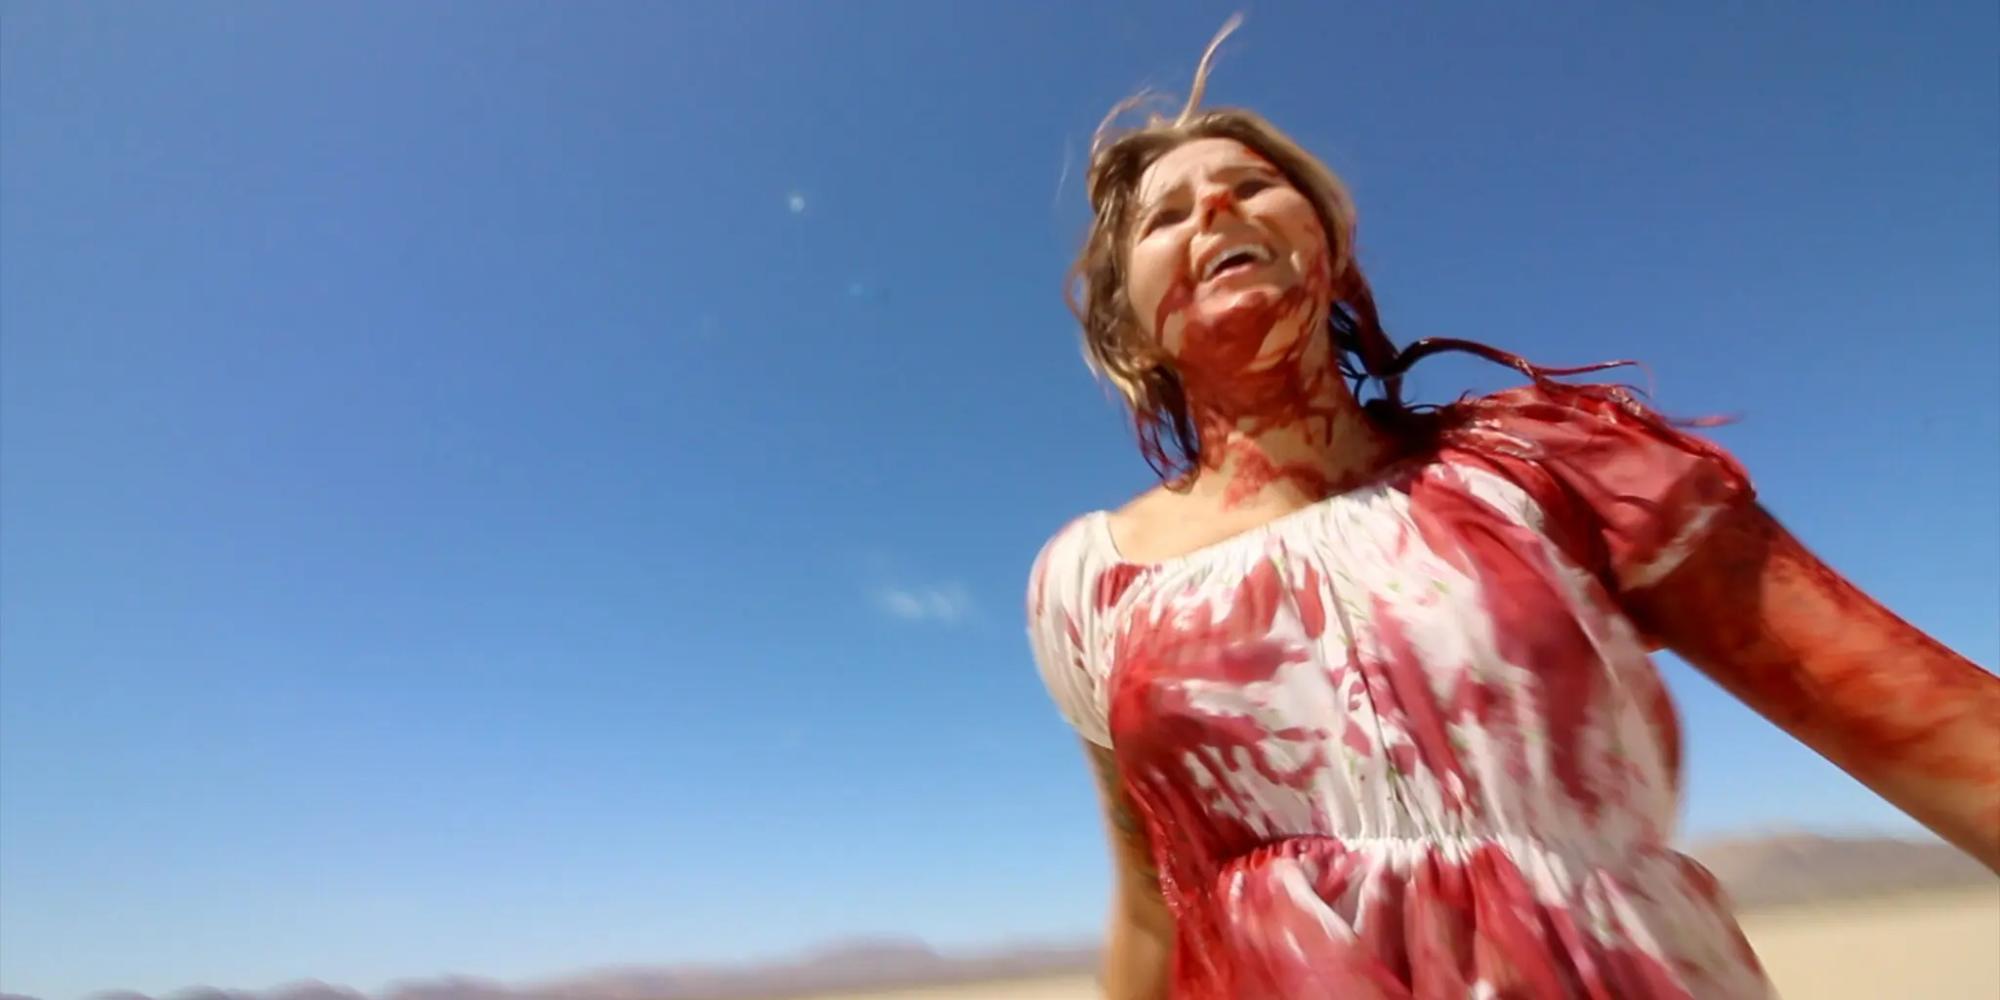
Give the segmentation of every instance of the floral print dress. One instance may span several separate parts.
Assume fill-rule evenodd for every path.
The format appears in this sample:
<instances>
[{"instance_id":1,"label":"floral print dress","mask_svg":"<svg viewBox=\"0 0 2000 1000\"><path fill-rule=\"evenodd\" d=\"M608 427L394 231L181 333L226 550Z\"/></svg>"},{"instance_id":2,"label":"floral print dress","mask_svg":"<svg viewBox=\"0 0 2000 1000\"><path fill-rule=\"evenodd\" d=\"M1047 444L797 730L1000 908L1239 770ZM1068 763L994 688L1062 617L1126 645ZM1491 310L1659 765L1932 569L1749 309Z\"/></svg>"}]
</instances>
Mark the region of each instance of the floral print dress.
<instances>
[{"instance_id":1,"label":"floral print dress","mask_svg":"<svg viewBox=\"0 0 2000 1000\"><path fill-rule=\"evenodd\" d=\"M1154 845L1163 893L1177 921L1172 980L1180 1000L1284 998L1730 998L1771 996L1771 989L1711 875L1669 847L1678 799L1678 739L1674 712L1641 633L1620 609L1621 595L1660 580L1690 552L1719 513L1753 496L1739 465L1712 444L1677 431L1615 388L1548 383L1457 404L1464 416L1430 453L1393 467L1377 480L1185 556L1144 565L1121 559L1101 511L1073 521L1046 544L1034 568L1028 598L1032 648L1056 706L1085 739L1109 748Z\"/></svg>"}]
</instances>

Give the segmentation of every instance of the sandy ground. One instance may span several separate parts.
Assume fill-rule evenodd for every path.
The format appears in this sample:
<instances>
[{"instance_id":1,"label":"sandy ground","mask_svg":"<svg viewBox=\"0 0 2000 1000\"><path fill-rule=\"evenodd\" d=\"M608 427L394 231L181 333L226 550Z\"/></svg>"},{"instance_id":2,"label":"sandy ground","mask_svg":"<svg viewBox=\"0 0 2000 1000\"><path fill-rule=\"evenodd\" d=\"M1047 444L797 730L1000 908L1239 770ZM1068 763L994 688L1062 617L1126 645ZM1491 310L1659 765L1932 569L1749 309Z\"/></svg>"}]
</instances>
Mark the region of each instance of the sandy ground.
<instances>
[{"instance_id":1,"label":"sandy ground","mask_svg":"<svg viewBox=\"0 0 2000 1000\"><path fill-rule=\"evenodd\" d=\"M1931 998L1947 1000L2000 1000L2000 890L1984 888L1778 909L1744 914L1740 920L1779 992L1792 999Z\"/></svg>"},{"instance_id":2,"label":"sandy ground","mask_svg":"<svg viewBox=\"0 0 2000 1000\"><path fill-rule=\"evenodd\" d=\"M2000 1000L2000 891L1984 888L1772 909L1742 914L1743 927L1786 1000L1887 1000L1892 997L1931 1000ZM817 1000L1097 1000L1092 976L1059 977L879 993L830 995Z\"/></svg>"}]
</instances>

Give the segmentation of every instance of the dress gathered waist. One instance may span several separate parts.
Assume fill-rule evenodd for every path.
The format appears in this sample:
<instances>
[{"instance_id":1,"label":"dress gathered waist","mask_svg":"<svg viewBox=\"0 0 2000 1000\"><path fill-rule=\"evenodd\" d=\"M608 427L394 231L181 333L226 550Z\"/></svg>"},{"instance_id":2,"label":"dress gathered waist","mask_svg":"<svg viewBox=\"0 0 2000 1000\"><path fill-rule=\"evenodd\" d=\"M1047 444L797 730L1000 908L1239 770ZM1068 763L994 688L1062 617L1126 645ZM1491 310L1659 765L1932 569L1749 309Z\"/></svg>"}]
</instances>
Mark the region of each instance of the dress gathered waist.
<instances>
[{"instance_id":1,"label":"dress gathered waist","mask_svg":"<svg viewBox=\"0 0 2000 1000\"><path fill-rule=\"evenodd\" d=\"M1607 839L1569 840L1542 835L1503 831L1442 833L1376 832L1349 834L1291 834L1272 838L1242 852L1219 859L1221 869L1251 867L1276 858L1333 852L1355 852L1392 860L1400 857L1462 862L1482 849L1497 847L1516 857L1536 857L1570 866L1617 871L1647 856L1678 854L1659 840L1615 841Z\"/></svg>"}]
</instances>

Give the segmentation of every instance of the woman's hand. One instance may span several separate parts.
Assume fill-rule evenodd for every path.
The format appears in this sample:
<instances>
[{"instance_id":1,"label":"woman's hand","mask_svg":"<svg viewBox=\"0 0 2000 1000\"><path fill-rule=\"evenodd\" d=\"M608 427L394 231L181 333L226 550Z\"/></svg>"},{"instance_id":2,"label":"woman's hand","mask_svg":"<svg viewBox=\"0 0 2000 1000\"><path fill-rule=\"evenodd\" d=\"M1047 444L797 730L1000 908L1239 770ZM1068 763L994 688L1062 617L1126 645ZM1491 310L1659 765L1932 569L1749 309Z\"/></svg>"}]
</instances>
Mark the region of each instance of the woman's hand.
<instances>
[{"instance_id":1,"label":"woman's hand","mask_svg":"<svg viewBox=\"0 0 2000 1000\"><path fill-rule=\"evenodd\" d=\"M1108 1000L1154 1000L1167 997L1174 922L1161 894L1149 840L1124 791L1112 752L1087 741L1083 742L1094 771L1109 831L1114 865L1114 886L1103 958L1103 984Z\"/></svg>"},{"instance_id":2,"label":"woman's hand","mask_svg":"<svg viewBox=\"0 0 2000 1000\"><path fill-rule=\"evenodd\" d=\"M2000 679L1900 619L1819 560L1759 506L1746 506L1729 513L1684 563L1659 583L1628 596L1627 604L1639 624L1740 699L1938 834L2000 873Z\"/></svg>"}]
</instances>

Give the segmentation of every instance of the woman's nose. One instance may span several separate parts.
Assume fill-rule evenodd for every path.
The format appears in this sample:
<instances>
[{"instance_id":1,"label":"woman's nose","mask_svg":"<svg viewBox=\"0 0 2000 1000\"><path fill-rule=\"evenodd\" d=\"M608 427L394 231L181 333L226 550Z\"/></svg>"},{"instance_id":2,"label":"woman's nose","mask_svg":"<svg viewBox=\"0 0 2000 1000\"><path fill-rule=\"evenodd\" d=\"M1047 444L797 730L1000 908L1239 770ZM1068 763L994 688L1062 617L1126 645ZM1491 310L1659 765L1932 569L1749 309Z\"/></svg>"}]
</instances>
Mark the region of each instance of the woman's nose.
<instances>
[{"instance_id":1,"label":"woman's nose","mask_svg":"<svg viewBox=\"0 0 2000 1000\"><path fill-rule=\"evenodd\" d=\"M1232 214L1238 214L1238 205L1232 189L1227 187L1221 187L1203 195L1198 203L1197 221L1202 229L1211 228L1217 217L1225 210Z\"/></svg>"}]
</instances>

